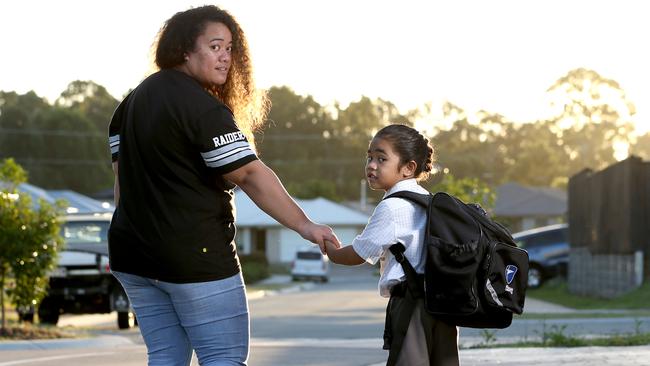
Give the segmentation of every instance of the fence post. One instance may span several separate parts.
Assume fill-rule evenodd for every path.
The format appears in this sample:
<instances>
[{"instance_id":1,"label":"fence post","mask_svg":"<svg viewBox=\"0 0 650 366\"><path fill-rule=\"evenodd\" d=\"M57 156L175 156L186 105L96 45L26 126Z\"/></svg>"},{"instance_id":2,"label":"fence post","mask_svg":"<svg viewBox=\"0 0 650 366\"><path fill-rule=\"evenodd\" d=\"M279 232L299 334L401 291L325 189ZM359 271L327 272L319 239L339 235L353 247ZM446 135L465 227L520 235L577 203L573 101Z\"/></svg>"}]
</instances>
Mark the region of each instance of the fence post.
<instances>
[{"instance_id":1,"label":"fence post","mask_svg":"<svg viewBox=\"0 0 650 366\"><path fill-rule=\"evenodd\" d=\"M642 285L644 276L643 275L644 261L643 259L644 255L643 251L639 250L637 250L634 254L634 266L635 280L635 284L637 287Z\"/></svg>"}]
</instances>

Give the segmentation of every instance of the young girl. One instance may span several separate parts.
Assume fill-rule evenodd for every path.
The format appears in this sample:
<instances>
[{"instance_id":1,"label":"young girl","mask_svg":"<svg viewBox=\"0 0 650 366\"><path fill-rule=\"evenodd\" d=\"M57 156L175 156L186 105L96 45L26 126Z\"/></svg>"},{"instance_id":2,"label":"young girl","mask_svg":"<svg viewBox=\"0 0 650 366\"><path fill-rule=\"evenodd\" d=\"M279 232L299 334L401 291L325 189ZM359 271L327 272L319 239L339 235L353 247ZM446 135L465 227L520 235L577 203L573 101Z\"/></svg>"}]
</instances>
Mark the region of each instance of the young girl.
<instances>
[{"instance_id":1,"label":"young girl","mask_svg":"<svg viewBox=\"0 0 650 366\"><path fill-rule=\"evenodd\" d=\"M425 261L423 246L427 213L422 207L401 198L391 198L380 201L363 232L355 238L351 245L338 248L332 243L326 242L327 254L332 262L345 265L358 265L368 261L371 265L381 260L381 275L379 281L379 292L382 297L390 297L387 308L384 342L384 349L390 349L387 365L406 365L410 366L429 365L459 365L458 352L458 332L456 327L434 319L425 311L422 298L409 297L404 270L389 250L390 245L401 243L405 248L404 254L418 274L423 274ZM371 141L367 152L366 177L371 189L386 191L384 197L398 191L410 191L418 193L429 193L417 183L427 177L432 168L432 158L433 150L427 139L414 129L404 125L390 125L380 130Z\"/></svg>"}]
</instances>

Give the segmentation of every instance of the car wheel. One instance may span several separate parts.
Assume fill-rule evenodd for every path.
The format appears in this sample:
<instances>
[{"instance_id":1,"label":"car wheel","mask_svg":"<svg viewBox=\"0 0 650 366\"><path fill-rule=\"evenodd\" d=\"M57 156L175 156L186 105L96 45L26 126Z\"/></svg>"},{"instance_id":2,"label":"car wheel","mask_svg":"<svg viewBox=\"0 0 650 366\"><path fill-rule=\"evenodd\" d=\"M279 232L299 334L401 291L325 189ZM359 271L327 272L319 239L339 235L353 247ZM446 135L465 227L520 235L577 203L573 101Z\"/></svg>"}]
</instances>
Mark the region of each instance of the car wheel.
<instances>
[{"instance_id":1,"label":"car wheel","mask_svg":"<svg viewBox=\"0 0 650 366\"><path fill-rule=\"evenodd\" d=\"M18 314L19 320L24 322L33 323L34 319L34 314L33 312L29 312L25 313L19 311Z\"/></svg>"},{"instance_id":2,"label":"car wheel","mask_svg":"<svg viewBox=\"0 0 650 366\"><path fill-rule=\"evenodd\" d=\"M135 326L135 315L133 312L127 311L121 311L116 314L118 314L117 319L119 329L128 329L134 326Z\"/></svg>"},{"instance_id":3,"label":"car wheel","mask_svg":"<svg viewBox=\"0 0 650 366\"><path fill-rule=\"evenodd\" d=\"M58 323L60 312L58 304L55 301L48 298L45 298L40 305L38 309L38 314L40 324L56 325Z\"/></svg>"},{"instance_id":4,"label":"car wheel","mask_svg":"<svg viewBox=\"0 0 650 366\"><path fill-rule=\"evenodd\" d=\"M537 266L532 266L529 268L528 275L528 288L532 288L533 289L538 288L542 285L543 281L543 274L541 269Z\"/></svg>"}]
</instances>

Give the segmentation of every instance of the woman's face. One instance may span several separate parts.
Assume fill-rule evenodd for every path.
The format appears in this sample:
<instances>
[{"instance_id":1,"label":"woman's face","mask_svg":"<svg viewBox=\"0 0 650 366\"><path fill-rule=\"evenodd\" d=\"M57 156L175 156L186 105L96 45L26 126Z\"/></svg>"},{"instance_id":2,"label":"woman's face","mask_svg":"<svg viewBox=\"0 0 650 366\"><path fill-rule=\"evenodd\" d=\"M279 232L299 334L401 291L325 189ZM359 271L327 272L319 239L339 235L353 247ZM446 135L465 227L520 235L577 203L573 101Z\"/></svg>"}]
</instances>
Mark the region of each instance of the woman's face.
<instances>
[{"instance_id":1,"label":"woman's face","mask_svg":"<svg viewBox=\"0 0 650 366\"><path fill-rule=\"evenodd\" d=\"M184 71L205 86L222 85L226 82L231 62L232 38L231 32L223 23L209 22L206 26L204 32L196 39L194 50L185 54L185 58Z\"/></svg>"}]
</instances>

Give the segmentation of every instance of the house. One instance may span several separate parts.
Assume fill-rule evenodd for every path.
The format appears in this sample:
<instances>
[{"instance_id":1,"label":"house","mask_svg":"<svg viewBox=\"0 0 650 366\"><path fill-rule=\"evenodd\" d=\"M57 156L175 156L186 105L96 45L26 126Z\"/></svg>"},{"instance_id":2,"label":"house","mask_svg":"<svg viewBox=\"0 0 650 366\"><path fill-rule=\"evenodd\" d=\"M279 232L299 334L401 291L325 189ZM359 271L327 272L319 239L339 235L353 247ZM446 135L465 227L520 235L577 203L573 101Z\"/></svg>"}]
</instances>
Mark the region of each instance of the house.
<instances>
[{"instance_id":1,"label":"house","mask_svg":"<svg viewBox=\"0 0 650 366\"><path fill-rule=\"evenodd\" d=\"M517 183L509 183L501 185L497 189L497 196L494 211L494 215L500 219L506 219L509 223L510 229L514 232L558 223L565 222L568 209L568 204L567 193L563 190L547 187L534 187L524 186Z\"/></svg>"},{"instance_id":2,"label":"house","mask_svg":"<svg viewBox=\"0 0 650 366\"><path fill-rule=\"evenodd\" d=\"M245 193L238 189L235 192L236 218L237 231L236 240L240 254L249 254L256 251L265 252L269 263L290 263L294 258L298 249L315 248L314 244L307 241L295 232L283 226L258 208ZM340 240L343 244L350 244L355 237L361 232L368 221L369 215L323 198L313 199L295 199L298 204L313 221L331 226Z\"/></svg>"},{"instance_id":3,"label":"house","mask_svg":"<svg viewBox=\"0 0 650 366\"><path fill-rule=\"evenodd\" d=\"M315 245L307 241L291 230L283 226L256 206L252 200L239 189L235 189L235 196L236 222L237 232L235 240L240 254L249 254L253 252L265 252L269 263L288 263L294 260L295 254L299 249L311 248L316 249ZM313 199L296 199L297 203L313 221L331 226L342 243L349 244L363 230L369 219L370 213L354 209L323 198ZM107 191L93 196L108 201L112 200L112 191Z\"/></svg>"}]
</instances>

